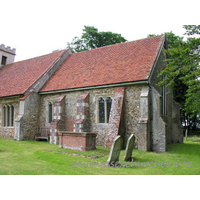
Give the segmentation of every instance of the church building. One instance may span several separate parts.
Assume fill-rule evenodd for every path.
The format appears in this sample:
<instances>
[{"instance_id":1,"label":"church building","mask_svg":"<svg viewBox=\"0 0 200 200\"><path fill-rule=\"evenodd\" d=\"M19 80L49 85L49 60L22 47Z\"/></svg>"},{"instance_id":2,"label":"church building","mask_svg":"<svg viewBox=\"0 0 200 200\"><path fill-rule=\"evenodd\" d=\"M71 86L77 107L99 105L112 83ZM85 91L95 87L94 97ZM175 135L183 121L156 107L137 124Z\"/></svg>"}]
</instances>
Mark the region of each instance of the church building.
<instances>
[{"instance_id":1,"label":"church building","mask_svg":"<svg viewBox=\"0 0 200 200\"><path fill-rule=\"evenodd\" d=\"M86 138L86 143L93 145L104 145L105 148L110 148L114 139L120 134L123 139L123 147L125 147L128 137L133 133L135 137L135 147L144 151L166 152L166 144L175 143L183 143L183 136L179 108L176 102L174 101L172 92L168 93L166 86L160 87L157 84L165 77L158 77L158 75L166 66L165 60L167 56L163 50L167 48L166 39L165 35L161 35L135 41L116 44L77 53L72 53L70 48L34 58L18 62L14 62L15 50L3 45L0 46L0 137L13 138L17 140L34 140L40 128L44 127L50 131L50 143L59 145L59 147L73 147L77 150L86 150L82 143L83 138Z\"/></svg>"}]
</instances>

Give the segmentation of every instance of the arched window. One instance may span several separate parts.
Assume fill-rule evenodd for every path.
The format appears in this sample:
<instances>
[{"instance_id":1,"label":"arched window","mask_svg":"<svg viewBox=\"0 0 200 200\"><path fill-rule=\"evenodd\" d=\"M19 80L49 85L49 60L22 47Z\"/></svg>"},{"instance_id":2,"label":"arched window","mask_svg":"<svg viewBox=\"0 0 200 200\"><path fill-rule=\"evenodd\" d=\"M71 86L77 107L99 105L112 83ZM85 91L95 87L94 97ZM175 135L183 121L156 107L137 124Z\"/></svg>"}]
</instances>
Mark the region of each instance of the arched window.
<instances>
[{"instance_id":1,"label":"arched window","mask_svg":"<svg viewBox=\"0 0 200 200\"><path fill-rule=\"evenodd\" d=\"M100 98L99 103L99 123L105 123L105 108L104 99L102 98Z\"/></svg>"},{"instance_id":2,"label":"arched window","mask_svg":"<svg viewBox=\"0 0 200 200\"><path fill-rule=\"evenodd\" d=\"M15 125L14 124L14 106L12 104L11 109L11 126Z\"/></svg>"},{"instance_id":3,"label":"arched window","mask_svg":"<svg viewBox=\"0 0 200 200\"><path fill-rule=\"evenodd\" d=\"M3 108L3 123L4 127L10 127L14 126L14 106L12 105L5 105Z\"/></svg>"},{"instance_id":4,"label":"arched window","mask_svg":"<svg viewBox=\"0 0 200 200\"><path fill-rule=\"evenodd\" d=\"M110 112L111 110L112 100L109 96L109 98L107 98L107 124L109 122Z\"/></svg>"},{"instance_id":5,"label":"arched window","mask_svg":"<svg viewBox=\"0 0 200 200\"><path fill-rule=\"evenodd\" d=\"M48 108L48 115L49 113L48 118L48 123L51 123L52 121L53 116L52 118L53 112L53 104L50 102L49 101Z\"/></svg>"},{"instance_id":6,"label":"arched window","mask_svg":"<svg viewBox=\"0 0 200 200\"><path fill-rule=\"evenodd\" d=\"M109 121L110 114L112 102L112 99L109 97L102 97L98 99L98 109L97 107L98 112L97 123L108 123Z\"/></svg>"},{"instance_id":7,"label":"arched window","mask_svg":"<svg viewBox=\"0 0 200 200\"><path fill-rule=\"evenodd\" d=\"M3 120L4 118L4 126L6 126L7 122L6 124L7 120L7 107L5 105L3 109L4 111L3 110L4 116Z\"/></svg>"},{"instance_id":8,"label":"arched window","mask_svg":"<svg viewBox=\"0 0 200 200\"><path fill-rule=\"evenodd\" d=\"M9 128L10 124L10 106L7 106L7 125Z\"/></svg>"}]
</instances>

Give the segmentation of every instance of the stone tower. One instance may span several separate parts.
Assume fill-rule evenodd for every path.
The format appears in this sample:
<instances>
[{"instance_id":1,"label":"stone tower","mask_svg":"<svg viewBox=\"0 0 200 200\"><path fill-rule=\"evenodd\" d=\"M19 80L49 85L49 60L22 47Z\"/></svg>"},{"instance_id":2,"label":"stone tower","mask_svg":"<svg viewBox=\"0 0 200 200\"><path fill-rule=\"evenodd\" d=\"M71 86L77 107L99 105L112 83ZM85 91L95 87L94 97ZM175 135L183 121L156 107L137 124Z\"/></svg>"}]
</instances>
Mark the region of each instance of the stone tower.
<instances>
[{"instance_id":1,"label":"stone tower","mask_svg":"<svg viewBox=\"0 0 200 200\"><path fill-rule=\"evenodd\" d=\"M13 63L14 61L16 49L13 48L12 50L9 46L7 47L6 48L4 44L1 44L0 47L0 67L7 64Z\"/></svg>"}]
</instances>

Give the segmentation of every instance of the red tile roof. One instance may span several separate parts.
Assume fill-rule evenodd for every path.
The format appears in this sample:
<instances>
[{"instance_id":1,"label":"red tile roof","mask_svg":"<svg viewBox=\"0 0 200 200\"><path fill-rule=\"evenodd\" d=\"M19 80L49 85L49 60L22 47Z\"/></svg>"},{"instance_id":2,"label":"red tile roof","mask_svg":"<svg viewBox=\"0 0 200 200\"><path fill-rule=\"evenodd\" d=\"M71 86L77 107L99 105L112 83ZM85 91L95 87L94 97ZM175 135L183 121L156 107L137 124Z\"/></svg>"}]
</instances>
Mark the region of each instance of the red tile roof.
<instances>
[{"instance_id":1,"label":"red tile roof","mask_svg":"<svg viewBox=\"0 0 200 200\"><path fill-rule=\"evenodd\" d=\"M59 51L50 54L34 58L27 60L14 63L3 66L0 69L0 97L7 96L11 96L15 95L24 94L27 89L48 69L53 63L64 51Z\"/></svg>"},{"instance_id":2,"label":"red tile roof","mask_svg":"<svg viewBox=\"0 0 200 200\"><path fill-rule=\"evenodd\" d=\"M165 34L160 36L152 37L131 42L127 42L103 47L87 51L72 54L68 56L68 57L58 69L55 73L47 82L40 92L68 89L83 87L94 86L117 83L137 81L149 79L148 78L162 44L165 39Z\"/></svg>"}]
</instances>

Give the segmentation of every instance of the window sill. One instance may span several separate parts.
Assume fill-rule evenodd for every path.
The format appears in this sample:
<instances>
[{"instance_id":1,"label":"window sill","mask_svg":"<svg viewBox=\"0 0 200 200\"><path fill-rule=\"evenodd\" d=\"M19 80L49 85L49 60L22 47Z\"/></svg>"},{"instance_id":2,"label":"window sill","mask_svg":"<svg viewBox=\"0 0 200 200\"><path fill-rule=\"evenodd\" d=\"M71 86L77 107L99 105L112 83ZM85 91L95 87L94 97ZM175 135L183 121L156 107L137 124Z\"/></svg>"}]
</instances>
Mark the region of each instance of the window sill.
<instances>
[{"instance_id":1,"label":"window sill","mask_svg":"<svg viewBox=\"0 0 200 200\"><path fill-rule=\"evenodd\" d=\"M5 129L14 128L14 126L9 126L5 127L5 126L1 128Z\"/></svg>"},{"instance_id":2,"label":"window sill","mask_svg":"<svg viewBox=\"0 0 200 200\"><path fill-rule=\"evenodd\" d=\"M96 123L96 125L108 125L108 123Z\"/></svg>"},{"instance_id":3,"label":"window sill","mask_svg":"<svg viewBox=\"0 0 200 200\"><path fill-rule=\"evenodd\" d=\"M50 124L52 123L46 123L45 125L46 127L50 127Z\"/></svg>"}]
</instances>

